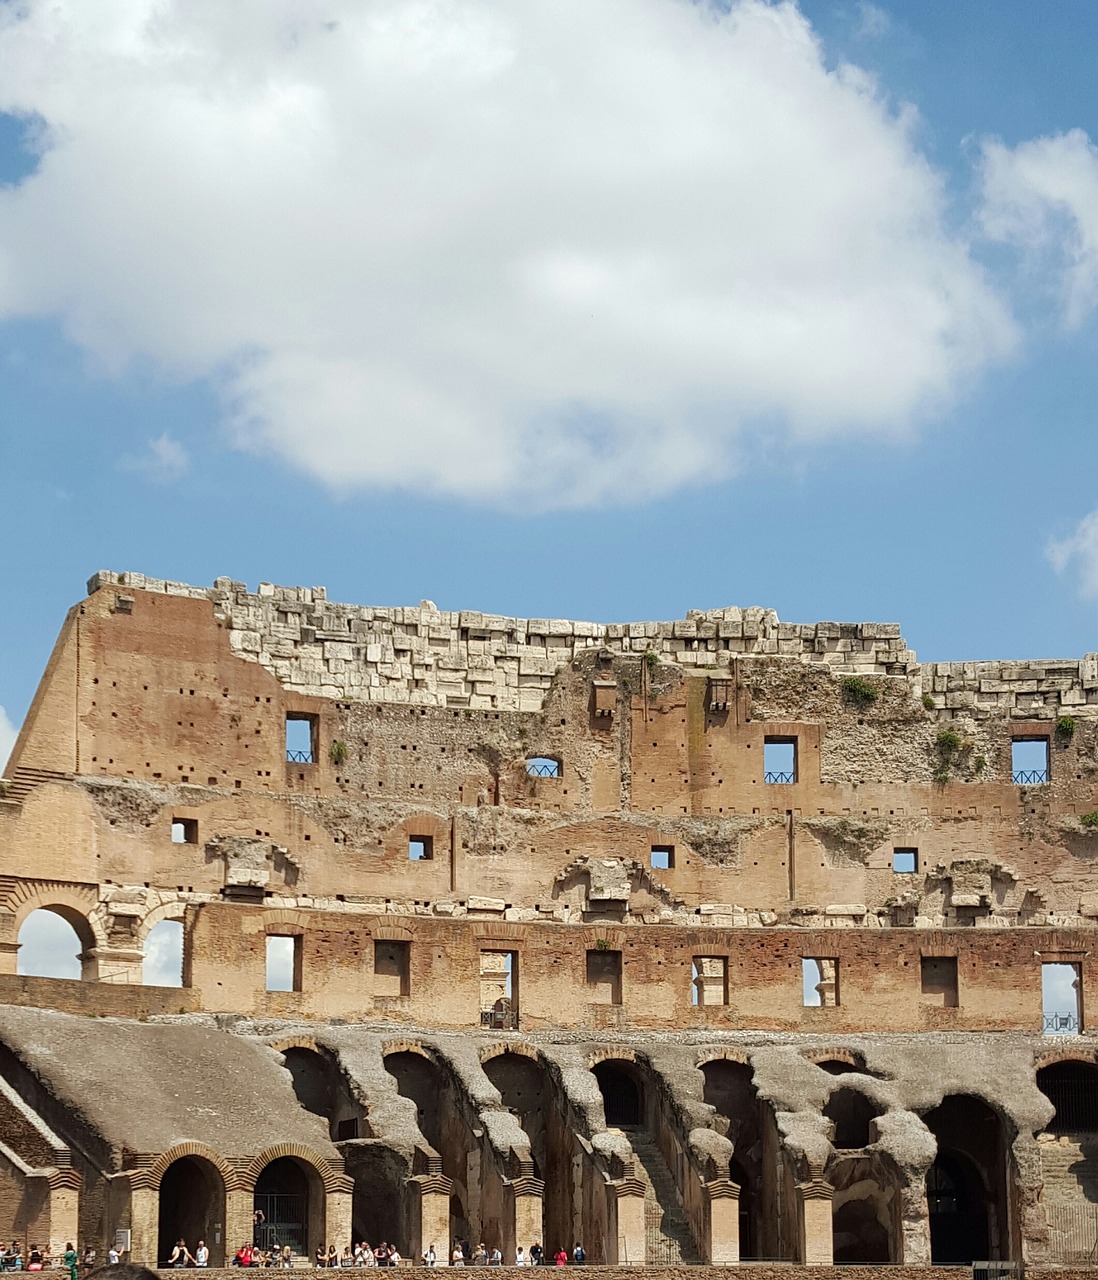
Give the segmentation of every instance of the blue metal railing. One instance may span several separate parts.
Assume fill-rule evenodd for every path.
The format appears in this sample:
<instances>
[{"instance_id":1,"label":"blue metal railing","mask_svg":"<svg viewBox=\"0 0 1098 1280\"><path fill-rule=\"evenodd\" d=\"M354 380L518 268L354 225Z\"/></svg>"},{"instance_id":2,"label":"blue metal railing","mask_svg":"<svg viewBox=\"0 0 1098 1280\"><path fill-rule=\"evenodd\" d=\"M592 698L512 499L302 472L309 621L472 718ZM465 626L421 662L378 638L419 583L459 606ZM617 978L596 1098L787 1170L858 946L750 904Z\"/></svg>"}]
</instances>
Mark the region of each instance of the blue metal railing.
<instances>
[{"instance_id":1,"label":"blue metal railing","mask_svg":"<svg viewBox=\"0 0 1098 1280\"><path fill-rule=\"evenodd\" d=\"M1023 785L1047 784L1049 780L1049 771L1045 769L1039 770L1017 770L1013 772L1013 783Z\"/></svg>"},{"instance_id":2,"label":"blue metal railing","mask_svg":"<svg viewBox=\"0 0 1098 1280\"><path fill-rule=\"evenodd\" d=\"M529 776L555 778L560 777L560 765L557 761L545 760L528 760L526 764L526 771Z\"/></svg>"},{"instance_id":3,"label":"blue metal railing","mask_svg":"<svg viewBox=\"0 0 1098 1280\"><path fill-rule=\"evenodd\" d=\"M779 784L792 783L796 780L793 772L766 772L764 776L765 783L774 783Z\"/></svg>"},{"instance_id":4,"label":"blue metal railing","mask_svg":"<svg viewBox=\"0 0 1098 1280\"><path fill-rule=\"evenodd\" d=\"M1043 1030L1045 1034L1060 1035L1076 1035L1080 1033L1081 1027L1080 1021L1077 1015L1070 1013L1054 1013L1043 1016Z\"/></svg>"},{"instance_id":5,"label":"blue metal railing","mask_svg":"<svg viewBox=\"0 0 1098 1280\"><path fill-rule=\"evenodd\" d=\"M288 749L286 755L287 762L309 764L314 763L313 755L311 751L297 751Z\"/></svg>"}]
</instances>

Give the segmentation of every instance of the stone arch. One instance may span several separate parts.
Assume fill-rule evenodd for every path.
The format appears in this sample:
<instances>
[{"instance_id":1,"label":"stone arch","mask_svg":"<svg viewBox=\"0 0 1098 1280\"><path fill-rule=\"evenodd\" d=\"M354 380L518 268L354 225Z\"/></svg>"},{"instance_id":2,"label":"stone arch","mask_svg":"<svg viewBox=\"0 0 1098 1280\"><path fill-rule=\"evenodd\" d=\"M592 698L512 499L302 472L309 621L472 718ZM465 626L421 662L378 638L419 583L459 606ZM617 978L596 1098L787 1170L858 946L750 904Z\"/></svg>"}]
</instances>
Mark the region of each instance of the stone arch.
<instances>
[{"instance_id":1,"label":"stone arch","mask_svg":"<svg viewBox=\"0 0 1098 1280\"><path fill-rule=\"evenodd\" d=\"M326 1192L345 1191L350 1190L349 1180L333 1160L319 1155L308 1147L298 1143L280 1143L265 1150L250 1161L241 1176L240 1185L244 1190L254 1190L255 1183L266 1166L278 1159L288 1157L308 1165L316 1172Z\"/></svg>"},{"instance_id":2,"label":"stone arch","mask_svg":"<svg viewBox=\"0 0 1098 1280\"><path fill-rule=\"evenodd\" d=\"M488 1061L504 1053L510 1053L529 1058L548 1068L548 1063L542 1051L533 1046L523 1042L500 1042L496 1041L481 1045L478 1049L478 1055L482 1065Z\"/></svg>"},{"instance_id":3,"label":"stone arch","mask_svg":"<svg viewBox=\"0 0 1098 1280\"><path fill-rule=\"evenodd\" d=\"M647 1073L638 1069L639 1065L635 1052L623 1053L608 1052L599 1055L590 1068L595 1077L602 1095L605 1123L608 1128L629 1128L643 1126L646 1121L646 1109L651 1093L649 1082L644 1078Z\"/></svg>"},{"instance_id":4,"label":"stone arch","mask_svg":"<svg viewBox=\"0 0 1098 1280\"><path fill-rule=\"evenodd\" d=\"M301 936L307 932L309 925L308 913L295 908L275 908L264 911L263 920L264 932L267 934L276 933L283 936Z\"/></svg>"},{"instance_id":5,"label":"stone arch","mask_svg":"<svg viewBox=\"0 0 1098 1280\"><path fill-rule=\"evenodd\" d=\"M1037 1072L1044 1068L1063 1062L1077 1062L1098 1065L1098 1049L1073 1048L1061 1048L1042 1053L1036 1057L1034 1065Z\"/></svg>"},{"instance_id":6,"label":"stone arch","mask_svg":"<svg viewBox=\"0 0 1098 1280\"><path fill-rule=\"evenodd\" d=\"M831 1074L841 1074L848 1070L853 1072L866 1073L866 1064L864 1055L859 1051L841 1047L827 1046L829 1047L803 1051L803 1058Z\"/></svg>"},{"instance_id":7,"label":"stone arch","mask_svg":"<svg viewBox=\"0 0 1098 1280\"><path fill-rule=\"evenodd\" d=\"M606 1046L590 1051L587 1056L587 1063L588 1069L593 1071L594 1067L601 1062L609 1060L615 1060L628 1061L636 1063L639 1059L636 1050L626 1046Z\"/></svg>"},{"instance_id":8,"label":"stone arch","mask_svg":"<svg viewBox=\"0 0 1098 1280\"><path fill-rule=\"evenodd\" d=\"M9 917L6 932L16 942L29 916L38 910L49 911L65 921L75 931L80 947L82 980L95 980L99 976L94 951L107 948L108 942L98 898L98 889L94 886L52 881L20 881L8 898Z\"/></svg>"},{"instance_id":9,"label":"stone arch","mask_svg":"<svg viewBox=\"0 0 1098 1280\"><path fill-rule=\"evenodd\" d=\"M1010 1258L1011 1189L1008 1178L1008 1149L1012 1136L999 1109L975 1093L949 1095L921 1117L937 1142L938 1152L926 1175L932 1265L967 1264L977 1260Z\"/></svg>"},{"instance_id":10,"label":"stone arch","mask_svg":"<svg viewBox=\"0 0 1098 1280\"><path fill-rule=\"evenodd\" d=\"M226 1221L227 1167L218 1155L199 1144L190 1143L174 1148L156 1160L158 1200L158 1260L161 1264L167 1260L176 1241L183 1238L192 1251L198 1247L198 1241L203 1239L210 1251L210 1262L213 1266L224 1265L224 1236L218 1228Z\"/></svg>"},{"instance_id":11,"label":"stone arch","mask_svg":"<svg viewBox=\"0 0 1098 1280\"><path fill-rule=\"evenodd\" d=\"M715 1049L707 1048L699 1051L695 1064L700 1068L704 1067L707 1063L719 1061L727 1061L751 1068L751 1061L750 1056L747 1052L731 1048L725 1048Z\"/></svg>"},{"instance_id":12,"label":"stone arch","mask_svg":"<svg viewBox=\"0 0 1098 1280\"><path fill-rule=\"evenodd\" d=\"M331 1162L319 1160L314 1153L299 1144L279 1144L253 1160L247 1171L258 1220L253 1229L253 1242L263 1248L289 1244L294 1253L309 1257L318 1245L326 1244L327 1227L326 1196L328 1191L338 1189L331 1175ZM338 1179L347 1182L350 1191L350 1179Z\"/></svg>"},{"instance_id":13,"label":"stone arch","mask_svg":"<svg viewBox=\"0 0 1098 1280\"><path fill-rule=\"evenodd\" d=\"M137 944L143 948L149 934L155 926L167 920L184 922L186 904L179 901L172 901L153 908L143 916L137 931Z\"/></svg>"},{"instance_id":14,"label":"stone arch","mask_svg":"<svg viewBox=\"0 0 1098 1280\"><path fill-rule=\"evenodd\" d=\"M222 1179L226 1190L230 1192L246 1185L240 1180L237 1170L216 1151L205 1144L190 1141L174 1145L156 1157L149 1168L149 1185L159 1187L161 1179L169 1166L177 1160L186 1157L194 1157L204 1160L214 1167Z\"/></svg>"}]
</instances>

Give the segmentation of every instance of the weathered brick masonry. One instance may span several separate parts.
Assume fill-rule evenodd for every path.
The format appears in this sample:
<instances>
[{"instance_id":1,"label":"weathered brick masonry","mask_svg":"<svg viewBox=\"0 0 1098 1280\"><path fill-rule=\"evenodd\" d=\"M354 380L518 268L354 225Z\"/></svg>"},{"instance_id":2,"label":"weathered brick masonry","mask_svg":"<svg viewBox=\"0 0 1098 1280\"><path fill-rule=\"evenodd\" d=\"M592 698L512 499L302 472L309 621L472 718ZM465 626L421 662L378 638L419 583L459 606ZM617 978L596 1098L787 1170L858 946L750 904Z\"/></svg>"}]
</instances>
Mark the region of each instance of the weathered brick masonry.
<instances>
[{"instance_id":1,"label":"weathered brick masonry","mask_svg":"<svg viewBox=\"0 0 1098 1280\"><path fill-rule=\"evenodd\" d=\"M259 1243L296 1249L386 1237L411 1258L432 1242L441 1260L459 1238L501 1248L584 1244L592 1264L715 1264L888 1262L907 1269L993 1258L1062 1267L1090 1262L1098 1232L1098 1074L1085 1001L1098 985L1098 659L920 665L894 624L786 624L764 609L699 612L677 622L612 625L331 603L322 588L195 586L100 572L65 621L0 790L0 1236L98 1245L128 1230L134 1259L153 1262L181 1235L223 1263L265 1211ZM21 931L42 908L67 919L79 939L80 982L20 973ZM174 921L182 926L182 987L142 986L145 953Z\"/></svg>"}]
</instances>

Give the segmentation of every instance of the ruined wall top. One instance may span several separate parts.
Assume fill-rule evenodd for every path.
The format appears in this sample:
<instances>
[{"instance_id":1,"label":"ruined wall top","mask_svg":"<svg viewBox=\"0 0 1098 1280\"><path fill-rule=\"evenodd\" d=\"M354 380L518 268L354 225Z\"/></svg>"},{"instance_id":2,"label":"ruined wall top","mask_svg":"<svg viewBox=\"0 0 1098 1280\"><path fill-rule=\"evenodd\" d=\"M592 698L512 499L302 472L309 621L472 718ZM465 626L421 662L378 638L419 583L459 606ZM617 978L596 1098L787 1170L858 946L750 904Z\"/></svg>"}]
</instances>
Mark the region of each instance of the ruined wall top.
<instances>
[{"instance_id":1,"label":"ruined wall top","mask_svg":"<svg viewBox=\"0 0 1098 1280\"><path fill-rule=\"evenodd\" d=\"M262 582L254 593L245 584L221 577L209 588L138 575L100 570L88 580L89 595L106 586L210 600L237 656L261 664L292 692L329 699L538 712L555 673L584 651L600 650L639 658L648 653L690 669L726 668L736 657L776 657L823 665L837 673L901 677L935 696L942 709L1040 717L1055 708L1098 702L1098 653L1067 661L918 664L895 623L782 623L774 611L756 607L692 611L678 621L603 623L542 618L524 619L467 611L441 611L430 601L399 607L360 606L329 601L324 587L284 587Z\"/></svg>"}]
</instances>

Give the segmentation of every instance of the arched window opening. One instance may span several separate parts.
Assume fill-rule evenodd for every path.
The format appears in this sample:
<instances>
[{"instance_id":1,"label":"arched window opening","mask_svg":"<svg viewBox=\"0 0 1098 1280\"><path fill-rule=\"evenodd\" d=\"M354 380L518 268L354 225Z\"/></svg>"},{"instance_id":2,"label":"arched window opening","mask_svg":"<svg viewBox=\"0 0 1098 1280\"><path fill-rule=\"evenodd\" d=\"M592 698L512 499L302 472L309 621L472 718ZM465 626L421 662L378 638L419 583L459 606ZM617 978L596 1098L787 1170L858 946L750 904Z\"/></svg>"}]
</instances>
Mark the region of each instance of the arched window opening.
<instances>
[{"instance_id":1,"label":"arched window opening","mask_svg":"<svg viewBox=\"0 0 1098 1280\"><path fill-rule=\"evenodd\" d=\"M872 1198L849 1199L836 1208L833 1217L833 1247L835 1264L887 1263L891 1261L889 1234L886 1223L881 1221L877 1205Z\"/></svg>"},{"instance_id":2,"label":"arched window opening","mask_svg":"<svg viewBox=\"0 0 1098 1280\"><path fill-rule=\"evenodd\" d=\"M254 1195L255 1222L253 1243L265 1249L289 1244L294 1254L307 1257L323 1235L322 1224L316 1223L316 1215L324 1196L310 1184L320 1179L311 1177L304 1163L291 1157L281 1157L274 1160L263 1169L256 1183Z\"/></svg>"},{"instance_id":3,"label":"arched window opening","mask_svg":"<svg viewBox=\"0 0 1098 1280\"><path fill-rule=\"evenodd\" d=\"M630 1064L608 1060L596 1064L593 1069L603 1097L606 1125L612 1128L636 1127L644 1124L643 1089Z\"/></svg>"},{"instance_id":4,"label":"arched window opening","mask_svg":"<svg viewBox=\"0 0 1098 1280\"><path fill-rule=\"evenodd\" d=\"M211 1162L201 1157L185 1156L170 1164L161 1179L159 1192L158 1265L166 1265L176 1242L182 1238L193 1255L202 1240L210 1251L209 1264L213 1268L224 1264L223 1225L225 1221L225 1191L222 1176Z\"/></svg>"},{"instance_id":5,"label":"arched window opening","mask_svg":"<svg viewBox=\"0 0 1098 1280\"><path fill-rule=\"evenodd\" d=\"M870 1122L882 1113L866 1095L855 1089L841 1088L832 1093L822 1113L836 1125L832 1144L838 1149L860 1149L870 1144L872 1138Z\"/></svg>"},{"instance_id":6,"label":"arched window opening","mask_svg":"<svg viewBox=\"0 0 1098 1280\"><path fill-rule=\"evenodd\" d=\"M1037 1085L1057 1110L1045 1130L1053 1134L1098 1133L1098 1066L1078 1061L1066 1061L1052 1064L1037 1071Z\"/></svg>"},{"instance_id":7,"label":"arched window opening","mask_svg":"<svg viewBox=\"0 0 1098 1280\"><path fill-rule=\"evenodd\" d=\"M146 938L142 981L145 986L183 987L183 925L181 920L162 920L151 929Z\"/></svg>"},{"instance_id":8,"label":"arched window opening","mask_svg":"<svg viewBox=\"0 0 1098 1280\"><path fill-rule=\"evenodd\" d=\"M73 909L59 906L47 906L32 911L23 922L19 932L18 973L25 976L58 978L76 980L89 976L88 963L80 957L94 948L94 938L86 919Z\"/></svg>"},{"instance_id":9,"label":"arched window opening","mask_svg":"<svg viewBox=\"0 0 1098 1280\"><path fill-rule=\"evenodd\" d=\"M937 1141L938 1155L927 1176L928 1211L930 1220L932 1264L969 1265L974 1261L999 1260L1011 1258L1009 1188L1007 1172L1008 1133L998 1113L982 1099L969 1095L951 1095L923 1117L926 1125Z\"/></svg>"},{"instance_id":10,"label":"arched window opening","mask_svg":"<svg viewBox=\"0 0 1098 1280\"><path fill-rule=\"evenodd\" d=\"M531 756L526 758L525 769L528 776L538 778L547 778L558 779L562 777L562 763L558 758L541 756Z\"/></svg>"}]
</instances>

